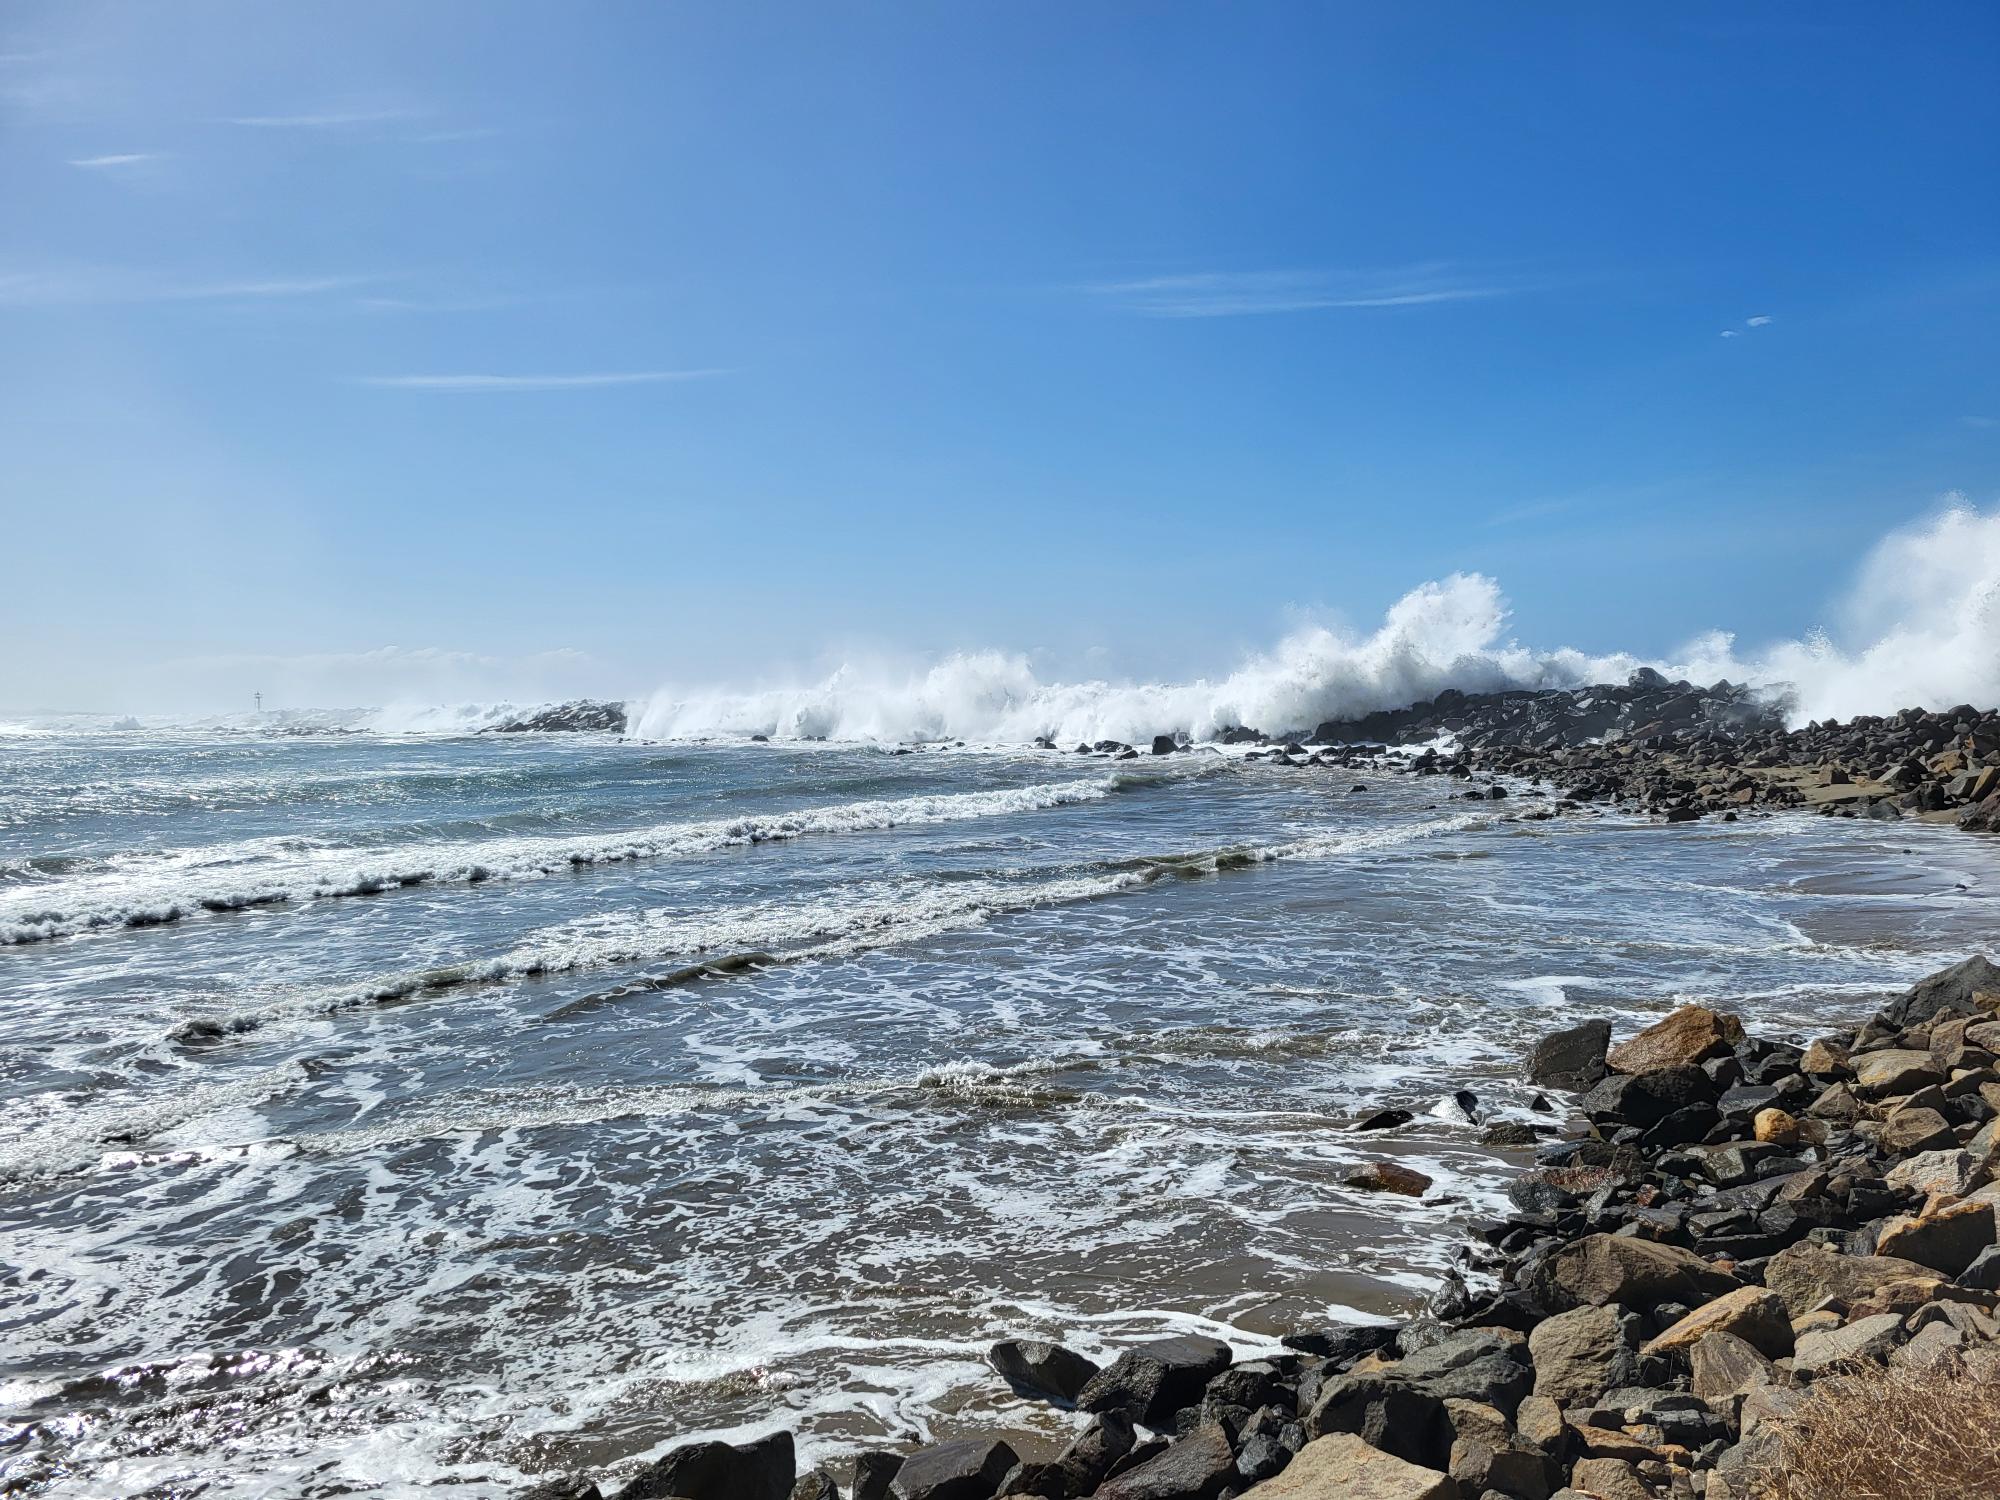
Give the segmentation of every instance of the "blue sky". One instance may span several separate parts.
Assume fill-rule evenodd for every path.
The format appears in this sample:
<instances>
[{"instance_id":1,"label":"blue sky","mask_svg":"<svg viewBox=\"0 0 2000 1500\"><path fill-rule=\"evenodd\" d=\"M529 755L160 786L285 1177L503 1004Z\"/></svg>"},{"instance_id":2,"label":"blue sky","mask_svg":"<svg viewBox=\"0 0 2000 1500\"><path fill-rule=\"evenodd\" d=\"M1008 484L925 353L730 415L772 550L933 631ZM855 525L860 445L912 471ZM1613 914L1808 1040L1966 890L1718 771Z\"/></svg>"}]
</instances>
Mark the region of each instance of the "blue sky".
<instances>
[{"instance_id":1,"label":"blue sky","mask_svg":"<svg viewBox=\"0 0 2000 1500\"><path fill-rule=\"evenodd\" d=\"M231 695L249 681L333 683L357 696L608 691L816 670L852 651L1031 650L1048 672L1212 673L1307 615L1367 627L1408 587L1462 568L1499 577L1523 641L1656 652L1717 625L1752 641L1813 628L1873 539L1959 491L1983 506L2000 498L2000 11L1988 5L709 4L14 4L0 18L0 562L0 706L111 709Z\"/></svg>"}]
</instances>

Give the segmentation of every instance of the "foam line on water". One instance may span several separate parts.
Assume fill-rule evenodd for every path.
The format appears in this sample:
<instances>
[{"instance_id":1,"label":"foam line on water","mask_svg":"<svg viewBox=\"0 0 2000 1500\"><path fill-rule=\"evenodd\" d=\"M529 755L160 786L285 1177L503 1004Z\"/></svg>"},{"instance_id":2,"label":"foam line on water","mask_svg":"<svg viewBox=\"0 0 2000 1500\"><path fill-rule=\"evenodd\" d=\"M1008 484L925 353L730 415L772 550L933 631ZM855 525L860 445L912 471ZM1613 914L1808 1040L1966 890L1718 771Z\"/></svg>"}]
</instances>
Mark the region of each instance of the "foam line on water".
<instances>
[{"instance_id":1,"label":"foam line on water","mask_svg":"<svg viewBox=\"0 0 2000 1500\"><path fill-rule=\"evenodd\" d=\"M503 953L424 970L390 975L318 995L291 996L270 1004L184 1022L173 1039L202 1045L255 1031L275 1021L316 1019L366 1007L525 979L677 961L675 969L566 1003L549 1020L569 1020L618 1001L714 976L750 972L771 964L845 958L888 946L912 943L1027 911L1107 898L1173 878L1195 878L1277 861L1365 856L1489 824L1490 814L1473 812L1397 827L1315 835L1266 846L1230 846L1163 857L1131 859L1058 876L993 876L957 881L926 880L868 881L814 900L770 901L699 913L659 909L610 914L543 929Z\"/></svg>"},{"instance_id":2,"label":"foam line on water","mask_svg":"<svg viewBox=\"0 0 2000 1500\"><path fill-rule=\"evenodd\" d=\"M363 855L349 848L287 839L183 851L169 857L164 870L156 858L59 882L0 892L0 945L24 944L99 930L156 926L201 913L225 913L284 903L375 894L411 886L527 879L564 873L596 865L689 856L807 836L869 832L1023 814L1093 802L1159 778L1114 774L1010 789L873 800L735 818L660 825L621 833L419 844Z\"/></svg>"}]
</instances>

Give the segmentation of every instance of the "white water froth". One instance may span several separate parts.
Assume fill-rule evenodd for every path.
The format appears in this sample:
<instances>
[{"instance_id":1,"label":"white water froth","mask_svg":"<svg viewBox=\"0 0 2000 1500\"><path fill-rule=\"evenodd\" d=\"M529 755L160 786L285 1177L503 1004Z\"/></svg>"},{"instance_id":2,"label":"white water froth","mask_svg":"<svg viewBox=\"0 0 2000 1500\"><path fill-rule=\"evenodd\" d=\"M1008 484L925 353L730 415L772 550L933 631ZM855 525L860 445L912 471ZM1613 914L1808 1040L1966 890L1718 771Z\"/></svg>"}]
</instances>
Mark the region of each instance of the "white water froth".
<instances>
[{"instance_id":1,"label":"white water froth","mask_svg":"<svg viewBox=\"0 0 2000 1500\"><path fill-rule=\"evenodd\" d=\"M1220 679L1179 683L1043 682L1025 656L995 650L957 654L919 673L849 663L815 684L692 693L667 689L632 707L632 731L656 739L728 734L886 741L952 738L1018 744L1046 734L1065 744L1109 738L1133 742L1176 731L1203 740L1234 724L1280 733L1420 702L1449 687L1474 692L1619 682L1643 664L1704 685L1725 678L1783 695L1793 721L1893 712L1904 707L2000 706L2000 513L1982 514L1954 501L1935 519L1889 534L1872 550L1834 614L1848 637L1868 644L1845 650L1824 629L1741 656L1730 632L1702 633L1668 660L1529 648L1506 637L1509 609L1495 579L1462 572L1422 585L1395 602L1376 631L1359 636L1321 627L1300 630Z\"/></svg>"},{"instance_id":2,"label":"white water froth","mask_svg":"<svg viewBox=\"0 0 2000 1500\"><path fill-rule=\"evenodd\" d=\"M1442 817L1422 824L1352 833L1326 833L1272 845L1229 848L1167 858L1135 859L1113 869L1035 879L995 877L950 882L873 881L839 889L818 899L772 901L694 913L656 908L578 920L531 933L507 952L432 969L408 972L214 1017L180 1033L188 1039L207 1041L260 1029L274 1022L310 1020L383 1003L538 977L676 962L691 965L750 955L753 964L839 959L970 929L1002 917L1119 895L1170 877L1191 877L1284 860L1363 856L1488 824L1491 815L1473 812ZM623 989L570 1002L549 1019L561 1020L628 997Z\"/></svg>"},{"instance_id":3,"label":"white water froth","mask_svg":"<svg viewBox=\"0 0 2000 1500\"><path fill-rule=\"evenodd\" d=\"M683 856L810 835L864 832L1031 812L1102 800L1127 783L1114 775L985 792L925 795L563 838L529 837L412 845L376 852L283 839L194 848L163 856L128 856L113 868L0 893L0 945L29 943L93 930L163 924L197 913L237 911L270 904L376 893L403 886L533 878L595 865Z\"/></svg>"}]
</instances>

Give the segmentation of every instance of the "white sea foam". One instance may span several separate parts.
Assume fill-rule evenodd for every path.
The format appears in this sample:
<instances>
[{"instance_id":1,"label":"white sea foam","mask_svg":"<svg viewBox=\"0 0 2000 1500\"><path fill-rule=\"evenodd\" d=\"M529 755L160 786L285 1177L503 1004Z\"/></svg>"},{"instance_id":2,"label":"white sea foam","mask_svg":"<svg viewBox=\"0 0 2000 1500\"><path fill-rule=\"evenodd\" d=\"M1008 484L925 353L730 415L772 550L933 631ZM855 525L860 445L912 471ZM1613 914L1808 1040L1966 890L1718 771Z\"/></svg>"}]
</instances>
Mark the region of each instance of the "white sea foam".
<instances>
[{"instance_id":1,"label":"white sea foam","mask_svg":"<svg viewBox=\"0 0 2000 1500\"><path fill-rule=\"evenodd\" d=\"M318 994L301 994L181 1026L175 1035L184 1040L210 1041L261 1029L275 1021L311 1019L418 996L538 977L678 962L686 967L566 1004L552 1019L582 1014L638 993L718 972L733 972L773 963L846 958L888 946L917 942L1027 911L1100 899L1169 879L1285 860L1363 857L1484 824L1489 814L1445 816L1425 823L1319 835L1264 846L1234 846L1163 857L1142 857L1083 872L1042 878L1001 876L959 881L874 881L843 887L817 898L774 901L694 912L663 909L618 912L541 929L503 953L426 970L400 973ZM939 1087L967 1081L940 1075Z\"/></svg>"},{"instance_id":2,"label":"white sea foam","mask_svg":"<svg viewBox=\"0 0 2000 1500\"><path fill-rule=\"evenodd\" d=\"M1665 659L1530 648L1507 637L1508 606L1495 579L1462 572L1416 588L1393 604L1376 631L1361 636L1320 627L1298 631L1222 678L1150 683L1044 682L1024 655L995 651L964 653L917 672L850 663L817 683L703 692L666 689L632 708L633 732L659 738L743 734L887 741L952 737L1015 744L1046 734L1066 743L1181 732L1203 740L1234 724L1275 733L1409 705L1449 688L1475 692L1621 681L1641 664L1704 684L1726 677L1784 696L1794 721L1923 707L2000 704L2000 513L1979 514L1954 498L1941 515L1885 537L1868 556L1851 591L1833 610L1841 637L1862 643L1844 648L1827 629L1745 653L1727 631L1708 631Z\"/></svg>"},{"instance_id":3,"label":"white sea foam","mask_svg":"<svg viewBox=\"0 0 2000 1500\"><path fill-rule=\"evenodd\" d=\"M520 879L555 874L593 865L683 856L816 834L852 833L1019 814L1102 800L1131 782L1112 774L999 790L865 801L730 819L661 825L625 832L553 838L522 837L451 843L422 843L369 852L293 839L251 841L126 860L110 868L0 893L0 945L29 943L96 929L163 924L195 913L237 911L276 903L377 893L400 886Z\"/></svg>"}]
</instances>

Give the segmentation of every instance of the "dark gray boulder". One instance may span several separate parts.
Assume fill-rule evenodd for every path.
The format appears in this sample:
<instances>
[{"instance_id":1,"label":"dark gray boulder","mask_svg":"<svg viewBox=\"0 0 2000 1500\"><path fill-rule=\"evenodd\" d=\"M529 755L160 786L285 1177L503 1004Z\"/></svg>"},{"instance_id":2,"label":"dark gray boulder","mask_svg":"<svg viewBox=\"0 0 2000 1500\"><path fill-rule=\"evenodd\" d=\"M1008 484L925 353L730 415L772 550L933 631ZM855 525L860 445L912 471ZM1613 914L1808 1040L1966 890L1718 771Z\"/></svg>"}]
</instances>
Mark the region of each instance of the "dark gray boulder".
<instances>
[{"instance_id":1,"label":"dark gray boulder","mask_svg":"<svg viewBox=\"0 0 2000 1500\"><path fill-rule=\"evenodd\" d=\"M994 1500L1002 1480L1019 1462L1014 1450L1002 1440L965 1439L930 1445L907 1456L890 1486L890 1500Z\"/></svg>"},{"instance_id":2,"label":"dark gray boulder","mask_svg":"<svg viewBox=\"0 0 2000 1500\"><path fill-rule=\"evenodd\" d=\"M543 1480L516 1495L515 1500L601 1500L601 1492L596 1483L580 1475L566 1475Z\"/></svg>"},{"instance_id":3,"label":"dark gray boulder","mask_svg":"<svg viewBox=\"0 0 2000 1500\"><path fill-rule=\"evenodd\" d=\"M1135 1433L1131 1419L1121 1412L1110 1411L1102 1414L1074 1439L1052 1464L1062 1475L1065 1495L1089 1495L1134 1447Z\"/></svg>"},{"instance_id":4,"label":"dark gray boulder","mask_svg":"<svg viewBox=\"0 0 2000 1500\"><path fill-rule=\"evenodd\" d=\"M1683 1067L1635 1075L1625 1074L1611 1075L1596 1085L1579 1101L1579 1109L1598 1127L1632 1125L1644 1129L1688 1110L1705 1110L1712 1116L1718 1091L1713 1081L1697 1067Z\"/></svg>"},{"instance_id":5,"label":"dark gray boulder","mask_svg":"<svg viewBox=\"0 0 2000 1500\"><path fill-rule=\"evenodd\" d=\"M1892 1025L1901 1028L1927 1021L1940 1009L1959 1015L1972 1015L1978 1013L1972 1002L1973 994L1980 992L2000 992L2000 968L1982 955L1975 955L1958 964L1927 976L1887 1008L1884 1013Z\"/></svg>"},{"instance_id":6,"label":"dark gray boulder","mask_svg":"<svg viewBox=\"0 0 2000 1500\"><path fill-rule=\"evenodd\" d=\"M893 1482L904 1461L904 1455L890 1450L864 1450L852 1459L851 1500L888 1500Z\"/></svg>"},{"instance_id":7,"label":"dark gray boulder","mask_svg":"<svg viewBox=\"0 0 2000 1500\"><path fill-rule=\"evenodd\" d=\"M1017 1393L1072 1406L1085 1385L1099 1372L1098 1364L1058 1343L1033 1340L1006 1340L995 1344L989 1352L989 1362Z\"/></svg>"},{"instance_id":8,"label":"dark gray boulder","mask_svg":"<svg viewBox=\"0 0 2000 1500\"><path fill-rule=\"evenodd\" d=\"M790 1431L780 1431L746 1444L703 1442L676 1448L644 1469L619 1492L619 1500L738 1500L789 1500L795 1477L794 1445Z\"/></svg>"},{"instance_id":9,"label":"dark gray boulder","mask_svg":"<svg viewBox=\"0 0 2000 1500\"><path fill-rule=\"evenodd\" d=\"M1213 1500L1237 1478L1234 1452L1226 1430L1217 1423L1205 1423L1169 1445L1164 1452L1106 1481L1095 1492L1096 1500Z\"/></svg>"},{"instance_id":10,"label":"dark gray boulder","mask_svg":"<svg viewBox=\"0 0 2000 1500\"><path fill-rule=\"evenodd\" d=\"M1077 1406L1092 1413L1118 1411L1151 1428L1169 1427L1174 1411L1199 1401L1208 1382L1231 1363L1231 1351L1225 1343L1198 1335L1181 1335L1144 1343L1122 1352L1114 1363L1091 1379L1078 1395Z\"/></svg>"},{"instance_id":11,"label":"dark gray boulder","mask_svg":"<svg viewBox=\"0 0 2000 1500\"><path fill-rule=\"evenodd\" d=\"M1336 1368L1343 1368L1365 1355L1395 1342L1398 1329L1392 1324L1339 1327L1323 1331L1300 1331L1285 1335L1282 1340L1284 1346L1302 1353L1321 1357Z\"/></svg>"},{"instance_id":12,"label":"dark gray boulder","mask_svg":"<svg viewBox=\"0 0 2000 1500\"><path fill-rule=\"evenodd\" d=\"M1549 1034L1536 1043L1528 1056L1528 1082L1539 1088L1561 1088L1573 1094L1580 1094L1604 1078L1604 1054L1612 1041L1612 1024L1606 1020L1586 1020L1584 1024Z\"/></svg>"}]
</instances>

